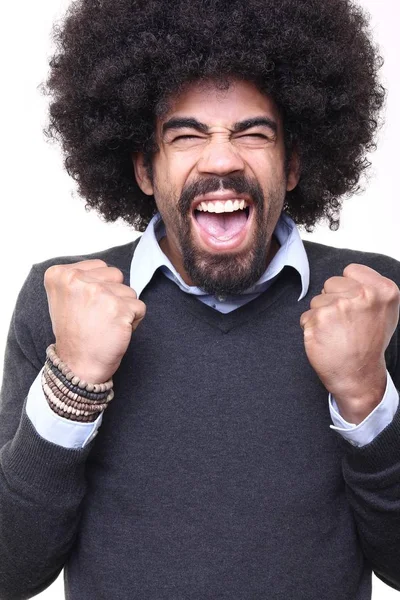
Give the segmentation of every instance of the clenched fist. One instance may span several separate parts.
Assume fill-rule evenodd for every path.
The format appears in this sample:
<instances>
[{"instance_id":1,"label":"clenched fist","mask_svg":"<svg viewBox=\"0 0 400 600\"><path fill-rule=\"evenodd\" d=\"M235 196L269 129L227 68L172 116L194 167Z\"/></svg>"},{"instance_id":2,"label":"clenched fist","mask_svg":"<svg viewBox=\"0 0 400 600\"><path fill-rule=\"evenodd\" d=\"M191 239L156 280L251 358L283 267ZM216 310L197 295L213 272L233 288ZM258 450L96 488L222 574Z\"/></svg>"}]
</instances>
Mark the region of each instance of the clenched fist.
<instances>
[{"instance_id":1,"label":"clenched fist","mask_svg":"<svg viewBox=\"0 0 400 600\"><path fill-rule=\"evenodd\" d=\"M123 284L123 274L118 268L108 267L105 262L99 259L93 259L70 264L54 265L47 269L44 276L44 284L47 296L53 331L56 339L56 349L58 355L78 377L92 383L106 382L117 370L130 342L132 334L146 314L146 305L138 299L134 290Z\"/></svg>"},{"instance_id":2,"label":"clenched fist","mask_svg":"<svg viewBox=\"0 0 400 600\"><path fill-rule=\"evenodd\" d=\"M369 267L358 264L350 264L343 270L343 276L332 277L325 282L321 294L311 300L310 309L301 315L300 324L303 329L305 348L309 361L328 391L333 394L343 417L349 422L360 423L381 401L385 391L387 375L384 353L393 335L399 320L400 293L397 284Z\"/></svg>"}]
</instances>

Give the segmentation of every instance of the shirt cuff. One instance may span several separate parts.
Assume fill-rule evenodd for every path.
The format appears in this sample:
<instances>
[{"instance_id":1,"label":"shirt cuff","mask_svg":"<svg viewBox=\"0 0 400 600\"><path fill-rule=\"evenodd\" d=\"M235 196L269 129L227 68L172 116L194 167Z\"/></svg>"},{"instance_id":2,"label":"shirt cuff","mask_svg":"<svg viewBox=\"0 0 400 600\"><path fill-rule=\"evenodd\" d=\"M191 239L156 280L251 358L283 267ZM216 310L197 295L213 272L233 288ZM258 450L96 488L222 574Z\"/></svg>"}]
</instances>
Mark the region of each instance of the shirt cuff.
<instances>
[{"instance_id":1,"label":"shirt cuff","mask_svg":"<svg viewBox=\"0 0 400 600\"><path fill-rule=\"evenodd\" d=\"M358 425L347 422L340 414L337 404L333 396L329 393L329 407L331 418L334 424L329 427L338 432L348 441L353 445L360 447L366 445L374 440L393 419L399 404L399 394L388 371L387 372L387 381L385 393L382 400L378 406Z\"/></svg>"},{"instance_id":2,"label":"shirt cuff","mask_svg":"<svg viewBox=\"0 0 400 600\"><path fill-rule=\"evenodd\" d=\"M42 369L32 384L28 394L26 405L26 412L28 417L39 435L44 439L57 445L70 449L83 448L89 444L95 437L102 421L102 413L95 421L90 423L73 421L62 417L55 413L49 406L43 390L41 382Z\"/></svg>"}]
</instances>

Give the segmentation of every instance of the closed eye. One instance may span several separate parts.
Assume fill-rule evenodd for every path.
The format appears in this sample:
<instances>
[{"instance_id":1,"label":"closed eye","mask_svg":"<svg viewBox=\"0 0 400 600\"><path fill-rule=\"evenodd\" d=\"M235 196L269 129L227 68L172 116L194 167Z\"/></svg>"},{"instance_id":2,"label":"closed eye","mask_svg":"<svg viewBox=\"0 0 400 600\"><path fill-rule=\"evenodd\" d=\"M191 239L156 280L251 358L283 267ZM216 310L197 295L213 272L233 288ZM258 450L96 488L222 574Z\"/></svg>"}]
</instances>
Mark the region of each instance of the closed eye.
<instances>
[{"instance_id":1,"label":"closed eye","mask_svg":"<svg viewBox=\"0 0 400 600\"><path fill-rule=\"evenodd\" d=\"M174 142L179 140L183 140L188 139L186 140L195 139L203 139L199 136L193 135L182 135L173 139Z\"/></svg>"},{"instance_id":2,"label":"closed eye","mask_svg":"<svg viewBox=\"0 0 400 600\"><path fill-rule=\"evenodd\" d=\"M243 138L241 137L250 137L264 139L269 139L266 135L259 133L253 133L251 134L245 134L237 137Z\"/></svg>"}]
</instances>

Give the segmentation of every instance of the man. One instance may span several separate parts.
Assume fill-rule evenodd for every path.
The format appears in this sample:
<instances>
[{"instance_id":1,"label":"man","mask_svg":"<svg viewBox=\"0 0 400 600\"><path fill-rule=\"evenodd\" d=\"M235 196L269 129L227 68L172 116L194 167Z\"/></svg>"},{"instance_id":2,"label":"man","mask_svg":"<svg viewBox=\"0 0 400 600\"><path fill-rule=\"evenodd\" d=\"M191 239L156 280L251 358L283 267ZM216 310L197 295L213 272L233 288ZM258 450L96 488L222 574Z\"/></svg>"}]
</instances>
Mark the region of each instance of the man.
<instances>
[{"instance_id":1,"label":"man","mask_svg":"<svg viewBox=\"0 0 400 600\"><path fill-rule=\"evenodd\" d=\"M377 80L378 58L369 39L361 11L344 0L284 2L204 0L163 3L89 0L74 4L59 34L59 50L53 61L48 85L52 95L50 133L61 137L68 167L87 201L111 221L121 216L144 232L139 241L85 256L59 257L34 265L18 297L8 336L1 403L0 588L1 598L27 598L47 587L65 565L67 598L264 599L370 599L372 571L393 588L400 589L399 298L400 264L389 257L301 241L294 223L311 226L324 215L335 228L341 196L355 189L372 140L384 94Z\"/></svg>"}]
</instances>

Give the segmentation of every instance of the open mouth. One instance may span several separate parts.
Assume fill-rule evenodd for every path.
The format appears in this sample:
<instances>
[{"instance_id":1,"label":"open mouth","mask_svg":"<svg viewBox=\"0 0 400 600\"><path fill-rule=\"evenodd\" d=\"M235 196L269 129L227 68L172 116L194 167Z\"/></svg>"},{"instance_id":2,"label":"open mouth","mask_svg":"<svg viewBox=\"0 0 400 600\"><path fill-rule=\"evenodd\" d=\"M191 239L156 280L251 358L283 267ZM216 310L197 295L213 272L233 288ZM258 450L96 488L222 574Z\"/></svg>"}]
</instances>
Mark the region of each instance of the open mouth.
<instances>
[{"instance_id":1,"label":"open mouth","mask_svg":"<svg viewBox=\"0 0 400 600\"><path fill-rule=\"evenodd\" d=\"M245 239L250 226L251 218L254 211L253 205L248 203L246 200L233 198L226 201L208 202L202 202L196 206L192 213L195 228L203 242L210 248L219 250L236 248L240 246Z\"/></svg>"}]
</instances>

